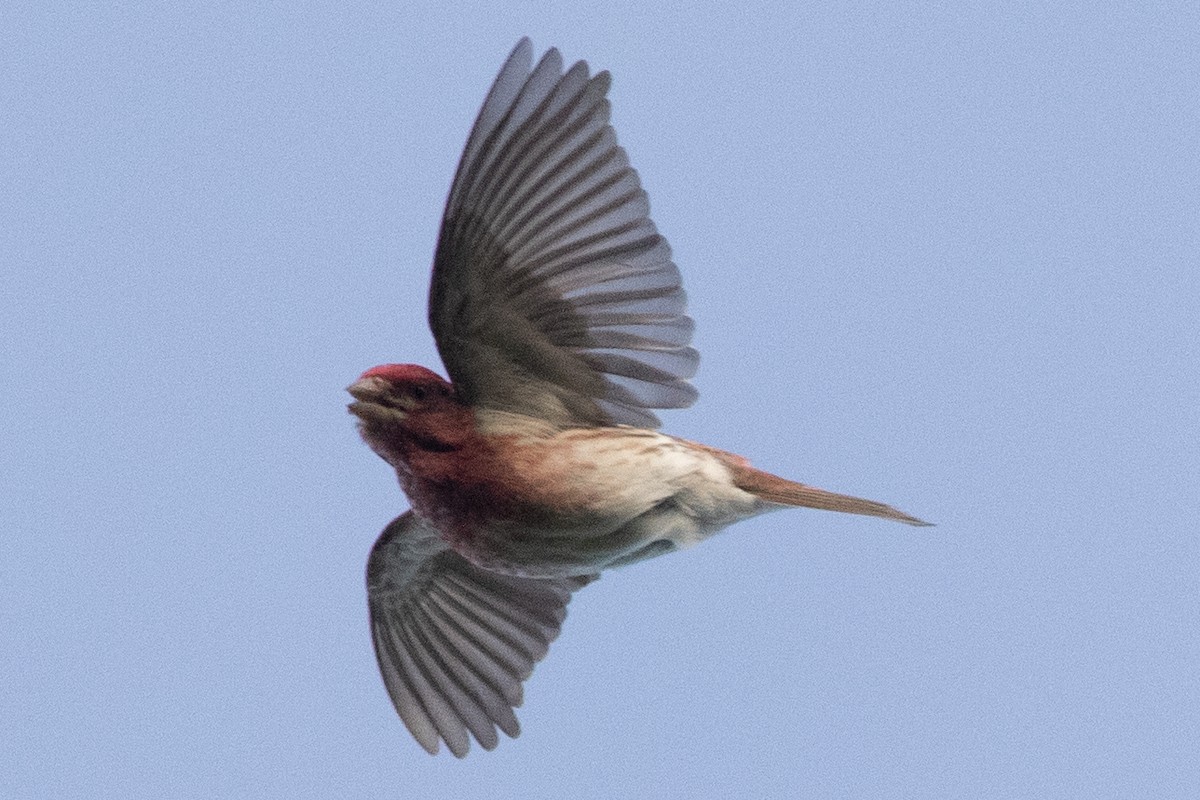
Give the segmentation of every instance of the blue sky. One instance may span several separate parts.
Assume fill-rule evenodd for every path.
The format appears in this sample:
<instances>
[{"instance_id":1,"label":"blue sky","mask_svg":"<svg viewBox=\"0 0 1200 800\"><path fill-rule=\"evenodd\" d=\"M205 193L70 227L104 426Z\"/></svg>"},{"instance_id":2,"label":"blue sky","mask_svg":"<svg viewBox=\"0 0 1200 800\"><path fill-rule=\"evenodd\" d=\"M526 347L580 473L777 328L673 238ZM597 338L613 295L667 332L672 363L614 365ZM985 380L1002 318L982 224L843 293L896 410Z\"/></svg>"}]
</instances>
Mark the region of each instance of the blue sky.
<instances>
[{"instance_id":1,"label":"blue sky","mask_svg":"<svg viewBox=\"0 0 1200 800\"><path fill-rule=\"evenodd\" d=\"M122 9L19 1L0 12L0 709L2 797L567 797L1194 797L1200 794L1200 489L1200 381L1197 377L1200 227L1200 16L1192 4L790 4L693 8L642 3L465 5L413 3L127 5ZM666 431L746 454L756 465L804 482L883 500L939 524L927 530L806 510L743 522L698 548L610 574L575 597L563 634L527 686L521 737L463 760L425 755L402 728L377 676L366 624L363 565L374 536L406 504L390 471L357 439L343 387L372 364L407 360L440 368L425 322L424 296L442 202L478 104L511 46L524 35L614 73L613 118L686 280L702 358L695 408L663 414Z\"/></svg>"}]
</instances>

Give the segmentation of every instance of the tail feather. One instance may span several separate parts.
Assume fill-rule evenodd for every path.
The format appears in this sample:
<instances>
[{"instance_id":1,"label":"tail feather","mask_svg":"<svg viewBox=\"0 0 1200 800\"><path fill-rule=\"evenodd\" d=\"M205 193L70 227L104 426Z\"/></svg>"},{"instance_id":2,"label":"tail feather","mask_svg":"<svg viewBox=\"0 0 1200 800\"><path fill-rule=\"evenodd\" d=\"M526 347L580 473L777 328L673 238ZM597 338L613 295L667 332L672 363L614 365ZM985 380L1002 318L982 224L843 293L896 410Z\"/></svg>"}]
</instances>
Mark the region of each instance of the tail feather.
<instances>
[{"instance_id":1,"label":"tail feather","mask_svg":"<svg viewBox=\"0 0 1200 800\"><path fill-rule=\"evenodd\" d=\"M743 464L731 463L729 467L733 473L735 485L766 501L789 506L804 507L885 518L916 526L930 526L931 524L882 503L852 496L832 492L788 480Z\"/></svg>"},{"instance_id":2,"label":"tail feather","mask_svg":"<svg viewBox=\"0 0 1200 800\"><path fill-rule=\"evenodd\" d=\"M929 527L934 525L885 504L857 497L835 493L788 480L753 467L745 457L696 442L686 441L689 445L705 451L718 458L731 472L735 486L756 496L765 501L787 506L804 507L885 518L916 526Z\"/></svg>"}]
</instances>

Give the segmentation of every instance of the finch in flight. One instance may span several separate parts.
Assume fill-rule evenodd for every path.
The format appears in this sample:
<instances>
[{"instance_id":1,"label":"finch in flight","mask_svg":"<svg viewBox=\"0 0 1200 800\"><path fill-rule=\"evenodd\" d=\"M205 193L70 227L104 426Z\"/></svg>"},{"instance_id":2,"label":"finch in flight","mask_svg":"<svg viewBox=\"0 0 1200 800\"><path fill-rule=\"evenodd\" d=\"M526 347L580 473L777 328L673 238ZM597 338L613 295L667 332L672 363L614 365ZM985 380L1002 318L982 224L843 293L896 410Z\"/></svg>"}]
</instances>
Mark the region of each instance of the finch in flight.
<instances>
[{"instance_id":1,"label":"finch in flight","mask_svg":"<svg viewBox=\"0 0 1200 800\"><path fill-rule=\"evenodd\" d=\"M450 381L419 365L391 364L370 368L348 389L362 438L395 469L412 508L387 525L368 556L367 575L370 628L383 681L404 724L423 747L434 754L442 741L460 758L473 738L487 750L520 731L513 709L522 702L522 684L558 634L570 596L603 571L689 546L744 518L786 507L804 507L875 516L921 526L923 522L886 505L796 483L756 469L740 456L658 432L654 409L687 408L698 396L690 382L698 363L679 273L650 217L647 197L609 123L608 72L592 75L582 60L566 70L555 48L533 65L531 42L522 38L500 70L471 131L447 200L433 265L428 319Z\"/></svg>"}]
</instances>

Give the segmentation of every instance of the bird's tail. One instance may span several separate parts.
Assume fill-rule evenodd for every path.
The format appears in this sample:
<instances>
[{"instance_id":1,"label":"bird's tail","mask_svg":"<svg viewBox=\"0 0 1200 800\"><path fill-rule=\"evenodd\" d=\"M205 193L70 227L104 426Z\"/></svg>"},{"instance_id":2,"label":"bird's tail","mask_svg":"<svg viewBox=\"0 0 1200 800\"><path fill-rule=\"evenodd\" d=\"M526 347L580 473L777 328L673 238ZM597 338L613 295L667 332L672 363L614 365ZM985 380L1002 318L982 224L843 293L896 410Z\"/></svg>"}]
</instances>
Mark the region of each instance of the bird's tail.
<instances>
[{"instance_id":1,"label":"bird's tail","mask_svg":"<svg viewBox=\"0 0 1200 800\"><path fill-rule=\"evenodd\" d=\"M755 468L746 463L727 463L733 474L735 485L765 501L787 506L804 507L885 518L916 526L930 526L931 524L882 503L861 498L832 492L788 480Z\"/></svg>"},{"instance_id":2,"label":"bird's tail","mask_svg":"<svg viewBox=\"0 0 1200 800\"><path fill-rule=\"evenodd\" d=\"M766 501L783 505L804 507L885 518L916 526L927 526L931 524L882 503L861 498L832 492L790 481L762 471L751 468L755 475L749 476L737 476L736 485Z\"/></svg>"},{"instance_id":3,"label":"bird's tail","mask_svg":"<svg viewBox=\"0 0 1200 800\"><path fill-rule=\"evenodd\" d=\"M731 472L735 486L768 502L786 506L811 508L878 517L897 521L916 526L930 526L934 525L882 503L861 498L832 492L788 480L753 467L746 458L711 446L693 442L686 442L692 446L705 451L718 458Z\"/></svg>"}]
</instances>

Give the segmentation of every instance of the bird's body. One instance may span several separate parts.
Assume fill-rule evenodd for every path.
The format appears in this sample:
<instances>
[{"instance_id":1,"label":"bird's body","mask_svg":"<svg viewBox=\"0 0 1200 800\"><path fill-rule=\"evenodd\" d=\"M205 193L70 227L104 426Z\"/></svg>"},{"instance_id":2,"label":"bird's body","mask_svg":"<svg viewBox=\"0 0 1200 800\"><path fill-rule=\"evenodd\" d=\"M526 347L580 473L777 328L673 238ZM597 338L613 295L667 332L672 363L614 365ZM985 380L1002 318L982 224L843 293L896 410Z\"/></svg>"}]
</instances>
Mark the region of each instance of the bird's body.
<instances>
[{"instance_id":1,"label":"bird's body","mask_svg":"<svg viewBox=\"0 0 1200 800\"><path fill-rule=\"evenodd\" d=\"M615 564L636 561L638 553L659 553L689 545L731 523L754 513L761 505L754 496L734 486L728 470L713 456L657 432L631 428L572 429L549 436L504 435L487 437L471 455L435 454L432 473L444 478L409 478L404 484L417 512L430 521L456 550L478 566L530 577L557 577L594 574Z\"/></svg>"},{"instance_id":2,"label":"bird's body","mask_svg":"<svg viewBox=\"0 0 1200 800\"><path fill-rule=\"evenodd\" d=\"M844 504L843 510L918 522L884 505L814 489L755 469L742 457L645 428L614 426L556 429L538 419L513 413L472 409L456 400L452 386L417 365L385 365L371 371L352 388L359 401L351 408L364 419L361 431L374 450L393 465L415 512L471 563L486 569L532 578L583 576L689 546L740 520L789 505L813 505L817 497ZM386 406L389 390L407 386L415 374L427 387L419 400L410 396Z\"/></svg>"},{"instance_id":3,"label":"bird's body","mask_svg":"<svg viewBox=\"0 0 1200 800\"><path fill-rule=\"evenodd\" d=\"M649 219L645 194L608 124L607 72L590 77L583 61L564 72L555 49L530 70L531 44L523 39L500 72L472 131L448 199L430 293L430 323L452 381L416 365L390 364L368 370L349 389L364 441L394 468L413 508L389 524L372 549L367 574L372 633L385 684L404 723L430 753L444 740L456 755L465 755L471 735L489 750L497 741L496 728L515 736L522 684L559 630L570 595L603 571L689 546L748 516L786 507L811 507L925 524L884 504L809 487L756 469L743 457L659 432L651 409L688 406L697 396L689 381L698 362L679 278L668 247Z\"/></svg>"},{"instance_id":4,"label":"bird's body","mask_svg":"<svg viewBox=\"0 0 1200 800\"><path fill-rule=\"evenodd\" d=\"M468 421L440 441L410 442L394 465L415 512L437 529L451 546L471 562L484 568L530 577L557 577L595 574L605 568L638 560L638 554L658 554L693 544L733 522L767 509L767 504L735 485L730 469L717 454L662 433L627 426L547 431L534 420L508 417L498 425L481 412L482 422Z\"/></svg>"}]
</instances>

